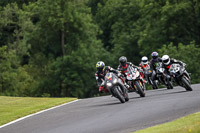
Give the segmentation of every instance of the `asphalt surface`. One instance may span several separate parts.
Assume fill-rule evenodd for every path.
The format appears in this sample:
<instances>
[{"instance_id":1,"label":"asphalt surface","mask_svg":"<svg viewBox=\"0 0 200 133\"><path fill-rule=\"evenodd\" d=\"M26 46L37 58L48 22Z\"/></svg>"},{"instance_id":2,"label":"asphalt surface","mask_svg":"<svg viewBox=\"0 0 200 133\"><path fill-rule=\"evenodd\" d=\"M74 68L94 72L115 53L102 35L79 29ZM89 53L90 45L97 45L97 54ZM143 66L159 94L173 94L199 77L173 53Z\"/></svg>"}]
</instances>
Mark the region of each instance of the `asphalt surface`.
<instances>
[{"instance_id":1,"label":"asphalt surface","mask_svg":"<svg viewBox=\"0 0 200 133\"><path fill-rule=\"evenodd\" d=\"M192 85L194 91L190 92L186 92L184 88L180 87L175 87L173 90L161 89L150 91L146 91L146 97L140 98L138 94L134 93L129 93L130 100L127 103L121 104L118 99L114 98L110 96L104 96L95 98L83 99L77 102L66 105L43 113L27 118L23 120L7 126L0 129L0 133L124 133L133 132L137 130L145 128L159 124L171 121L180 117L196 112L200 112L200 84Z\"/></svg>"}]
</instances>

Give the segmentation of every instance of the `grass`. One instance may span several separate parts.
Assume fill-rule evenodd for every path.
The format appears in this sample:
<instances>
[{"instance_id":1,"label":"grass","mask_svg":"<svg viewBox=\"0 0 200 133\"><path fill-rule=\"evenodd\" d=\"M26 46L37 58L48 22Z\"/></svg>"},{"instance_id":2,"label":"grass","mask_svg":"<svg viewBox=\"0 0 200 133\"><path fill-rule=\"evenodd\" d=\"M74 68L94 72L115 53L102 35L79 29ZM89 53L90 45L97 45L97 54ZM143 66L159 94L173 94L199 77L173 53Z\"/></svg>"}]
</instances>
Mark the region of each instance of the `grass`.
<instances>
[{"instance_id":1,"label":"grass","mask_svg":"<svg viewBox=\"0 0 200 133\"><path fill-rule=\"evenodd\" d=\"M77 99L75 98L42 98L24 97L14 97L0 96L0 125L2 125L27 115L40 111L54 106L69 102Z\"/></svg>"},{"instance_id":2,"label":"grass","mask_svg":"<svg viewBox=\"0 0 200 133\"><path fill-rule=\"evenodd\" d=\"M159 125L145 129L134 132L135 133L200 133L200 112L197 113L193 114L191 114L189 115L178 119L171 122Z\"/></svg>"}]
</instances>

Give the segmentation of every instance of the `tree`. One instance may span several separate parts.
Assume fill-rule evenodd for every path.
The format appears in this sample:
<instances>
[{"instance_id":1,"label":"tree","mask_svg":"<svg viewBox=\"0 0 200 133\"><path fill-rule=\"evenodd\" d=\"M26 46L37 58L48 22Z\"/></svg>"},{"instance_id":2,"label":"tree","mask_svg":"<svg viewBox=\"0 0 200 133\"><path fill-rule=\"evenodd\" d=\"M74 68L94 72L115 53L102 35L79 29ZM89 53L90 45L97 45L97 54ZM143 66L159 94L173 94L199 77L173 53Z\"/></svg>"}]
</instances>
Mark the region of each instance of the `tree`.
<instances>
[{"instance_id":1,"label":"tree","mask_svg":"<svg viewBox=\"0 0 200 133\"><path fill-rule=\"evenodd\" d=\"M1 0L0 2L0 6L2 6L3 7L8 5L9 4L13 3L17 3L17 4L21 9L23 5L24 4L28 4L30 2L34 2L38 0Z\"/></svg>"},{"instance_id":2,"label":"tree","mask_svg":"<svg viewBox=\"0 0 200 133\"><path fill-rule=\"evenodd\" d=\"M59 1L49 0L50 1L39 0L38 2L30 4L29 6L25 7L25 11L32 19L34 24L31 36L28 34L27 38L29 38L28 42L31 44L31 48L30 53L31 53L30 62L30 66L29 70L32 69L30 72L33 77L34 77L41 82L38 85L39 90L35 89L40 95L49 93L52 96L75 96L82 97L86 96L88 97L94 94L94 92L89 92L93 89L95 82L91 84L86 83L86 80L82 80L84 73L83 69L88 69L86 76L89 80L93 81L94 77L95 65L99 58L106 57L103 55L109 55L102 47L102 43L96 38L98 30L98 27L93 23L90 10L85 5L85 1L69 1L57 0ZM84 62L92 66L84 66ZM76 73L80 73L79 75Z\"/></svg>"},{"instance_id":3,"label":"tree","mask_svg":"<svg viewBox=\"0 0 200 133\"><path fill-rule=\"evenodd\" d=\"M181 43L185 45L194 40L199 43L199 29L199 22L197 16L199 16L199 11L196 9L199 9L199 3L195 1L197 0L190 1L186 0L180 1L175 1L168 0L159 2L155 1L149 1L141 6L141 10L142 14L141 18L139 21L142 28L141 31L140 39L138 41L139 47L144 49L139 53L149 55L151 52L156 50L162 47L163 44L168 44L172 41L174 45L178 45L178 43Z\"/></svg>"},{"instance_id":4,"label":"tree","mask_svg":"<svg viewBox=\"0 0 200 133\"><path fill-rule=\"evenodd\" d=\"M103 33L99 35L100 39L103 41L104 45L105 48L112 53L116 61L111 64L115 65L115 67L118 63L118 58L123 55L127 56L129 60L135 62L139 62L140 55L138 58L139 52L137 42L139 35L138 37L139 32L138 32L136 23L140 15L139 10L139 2L137 1L125 0L127 1L121 0L109 0L102 3L98 3L98 8L94 18L100 27L102 29Z\"/></svg>"}]
</instances>

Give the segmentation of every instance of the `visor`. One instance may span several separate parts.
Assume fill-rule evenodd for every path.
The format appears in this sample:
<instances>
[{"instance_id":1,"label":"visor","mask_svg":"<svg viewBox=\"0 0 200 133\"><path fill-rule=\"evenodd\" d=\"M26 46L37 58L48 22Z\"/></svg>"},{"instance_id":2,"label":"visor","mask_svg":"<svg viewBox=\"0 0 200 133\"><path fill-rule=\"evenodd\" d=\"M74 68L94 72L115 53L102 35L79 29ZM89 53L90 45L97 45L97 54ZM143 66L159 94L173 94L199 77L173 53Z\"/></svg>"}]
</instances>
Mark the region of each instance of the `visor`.
<instances>
[{"instance_id":1,"label":"visor","mask_svg":"<svg viewBox=\"0 0 200 133\"><path fill-rule=\"evenodd\" d=\"M124 67L127 65L125 64L127 63L123 62L120 64Z\"/></svg>"},{"instance_id":2,"label":"visor","mask_svg":"<svg viewBox=\"0 0 200 133\"><path fill-rule=\"evenodd\" d=\"M103 68L98 68L96 69L100 72L102 72Z\"/></svg>"},{"instance_id":3,"label":"visor","mask_svg":"<svg viewBox=\"0 0 200 133\"><path fill-rule=\"evenodd\" d=\"M157 59L159 57L157 56L152 56L153 59Z\"/></svg>"},{"instance_id":4,"label":"visor","mask_svg":"<svg viewBox=\"0 0 200 133\"><path fill-rule=\"evenodd\" d=\"M142 60L143 63L145 63L149 60Z\"/></svg>"},{"instance_id":5,"label":"visor","mask_svg":"<svg viewBox=\"0 0 200 133\"><path fill-rule=\"evenodd\" d=\"M169 59L165 60L163 60L163 63L168 63L169 61Z\"/></svg>"}]
</instances>

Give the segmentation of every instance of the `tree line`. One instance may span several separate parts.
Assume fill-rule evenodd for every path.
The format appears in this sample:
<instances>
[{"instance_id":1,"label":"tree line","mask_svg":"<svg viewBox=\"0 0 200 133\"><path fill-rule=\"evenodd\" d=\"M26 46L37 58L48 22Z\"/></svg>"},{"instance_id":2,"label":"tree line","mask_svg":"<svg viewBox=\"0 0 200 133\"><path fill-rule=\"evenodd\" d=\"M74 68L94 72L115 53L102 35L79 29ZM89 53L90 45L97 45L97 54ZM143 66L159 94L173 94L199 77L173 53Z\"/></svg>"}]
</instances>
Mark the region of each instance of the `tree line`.
<instances>
[{"instance_id":1,"label":"tree line","mask_svg":"<svg viewBox=\"0 0 200 133\"><path fill-rule=\"evenodd\" d=\"M104 61L106 65L116 68L119 63L118 58L123 55L127 57L128 61L132 62L136 65L138 65L142 56L147 56L150 60L152 51L158 51L159 55L167 54L171 57L181 60L187 64L187 70L192 73L192 83L198 83L200 79L199 61L200 55L200 2L197 0L104 0L1 0L0 5L0 95L17 96L27 96L76 97L80 98L91 97L98 95L98 91L94 74L96 70L96 62L100 60Z\"/></svg>"}]
</instances>

